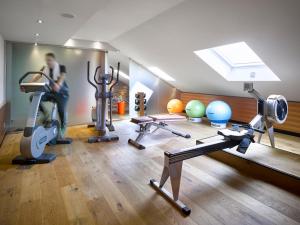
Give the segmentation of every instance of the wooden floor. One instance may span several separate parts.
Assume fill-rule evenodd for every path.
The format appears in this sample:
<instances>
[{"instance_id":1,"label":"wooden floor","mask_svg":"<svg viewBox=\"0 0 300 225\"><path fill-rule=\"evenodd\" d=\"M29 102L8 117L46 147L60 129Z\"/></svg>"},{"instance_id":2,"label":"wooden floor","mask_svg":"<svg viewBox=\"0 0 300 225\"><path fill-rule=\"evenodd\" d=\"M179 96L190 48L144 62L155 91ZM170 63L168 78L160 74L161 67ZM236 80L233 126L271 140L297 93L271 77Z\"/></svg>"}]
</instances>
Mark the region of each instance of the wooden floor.
<instances>
[{"instance_id":1,"label":"wooden floor","mask_svg":"<svg viewBox=\"0 0 300 225\"><path fill-rule=\"evenodd\" d=\"M215 134L216 130L183 122L174 125L183 131L190 132L193 138L189 140L184 139L162 131L145 140L147 150L140 151L126 144L129 137L135 137L134 131L135 126L125 121L116 122L117 133L120 137L119 142L91 144L86 143L87 136L92 135L93 128L88 129L83 126L69 128L68 135L74 138L72 145L66 146L52 146L46 150L56 152L58 156L56 160L50 164L30 166L16 166L10 164L11 159L18 154L19 143L22 133L12 134L7 136L0 150L0 225L65 225L69 224L88 225L101 224L124 225L138 225L151 224L155 225L184 224L203 224L217 225L224 224L235 225L276 224L281 225L300 224L300 192L291 192L258 178L251 176L212 158L205 156L192 159L184 162L182 184L180 198L192 208L192 213L188 218L184 217L148 185L149 178L160 178L163 162L163 151L193 145L196 139ZM297 138L295 142L287 140L287 150L296 151L300 144Z\"/></svg>"}]
</instances>

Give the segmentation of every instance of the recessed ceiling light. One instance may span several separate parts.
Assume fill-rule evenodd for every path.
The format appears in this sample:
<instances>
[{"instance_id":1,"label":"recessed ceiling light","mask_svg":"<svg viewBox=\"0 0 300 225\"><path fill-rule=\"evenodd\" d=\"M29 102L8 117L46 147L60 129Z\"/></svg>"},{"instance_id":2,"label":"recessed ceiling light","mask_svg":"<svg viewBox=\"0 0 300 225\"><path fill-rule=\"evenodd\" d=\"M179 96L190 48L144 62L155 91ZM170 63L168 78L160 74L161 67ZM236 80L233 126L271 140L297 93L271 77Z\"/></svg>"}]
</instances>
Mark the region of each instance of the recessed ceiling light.
<instances>
[{"instance_id":1,"label":"recessed ceiling light","mask_svg":"<svg viewBox=\"0 0 300 225\"><path fill-rule=\"evenodd\" d=\"M128 75L122 71L120 69L119 71L119 75L128 80L130 79Z\"/></svg>"},{"instance_id":2,"label":"recessed ceiling light","mask_svg":"<svg viewBox=\"0 0 300 225\"><path fill-rule=\"evenodd\" d=\"M61 13L61 16L65 18L72 19L75 17L73 14L67 13Z\"/></svg>"},{"instance_id":3,"label":"recessed ceiling light","mask_svg":"<svg viewBox=\"0 0 300 225\"><path fill-rule=\"evenodd\" d=\"M75 45L74 40L72 39L68 39L64 45L66 47L74 47Z\"/></svg>"},{"instance_id":4,"label":"recessed ceiling light","mask_svg":"<svg viewBox=\"0 0 300 225\"><path fill-rule=\"evenodd\" d=\"M34 46L37 46L39 44L36 42L35 41Z\"/></svg>"},{"instance_id":5,"label":"recessed ceiling light","mask_svg":"<svg viewBox=\"0 0 300 225\"><path fill-rule=\"evenodd\" d=\"M35 36L38 37L41 35L38 33L36 33Z\"/></svg>"},{"instance_id":6,"label":"recessed ceiling light","mask_svg":"<svg viewBox=\"0 0 300 225\"><path fill-rule=\"evenodd\" d=\"M37 21L38 24L42 24L43 22L43 20L39 19Z\"/></svg>"},{"instance_id":7,"label":"recessed ceiling light","mask_svg":"<svg viewBox=\"0 0 300 225\"><path fill-rule=\"evenodd\" d=\"M97 41L93 43L93 48L97 49L101 49L103 47L101 42Z\"/></svg>"},{"instance_id":8,"label":"recessed ceiling light","mask_svg":"<svg viewBox=\"0 0 300 225\"><path fill-rule=\"evenodd\" d=\"M148 67L149 70L156 75L164 80L169 81L174 81L176 80L169 75L157 67L153 66L152 67Z\"/></svg>"}]
</instances>

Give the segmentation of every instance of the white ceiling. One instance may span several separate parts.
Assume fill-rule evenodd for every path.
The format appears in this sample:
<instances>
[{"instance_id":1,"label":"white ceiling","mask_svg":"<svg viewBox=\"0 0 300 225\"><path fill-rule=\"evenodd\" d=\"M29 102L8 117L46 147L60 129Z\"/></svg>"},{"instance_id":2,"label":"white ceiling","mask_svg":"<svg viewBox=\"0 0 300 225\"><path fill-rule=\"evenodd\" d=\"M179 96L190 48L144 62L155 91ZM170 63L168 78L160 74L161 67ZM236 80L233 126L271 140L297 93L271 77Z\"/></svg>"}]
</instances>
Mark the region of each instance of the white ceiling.
<instances>
[{"instance_id":1,"label":"white ceiling","mask_svg":"<svg viewBox=\"0 0 300 225\"><path fill-rule=\"evenodd\" d=\"M90 40L101 41L110 41L113 39L135 27L154 17L166 10L170 8L183 1L184 0L110 0L108 4L103 5L99 11L95 14L78 30L74 36L74 38Z\"/></svg>"},{"instance_id":2,"label":"white ceiling","mask_svg":"<svg viewBox=\"0 0 300 225\"><path fill-rule=\"evenodd\" d=\"M101 6L107 2L107 0L0 0L0 32L3 36L5 40L34 43L35 41L34 33L40 33L39 43L52 44L56 44L60 45L65 43L90 17L92 15L98 11ZM60 16L63 13L70 13L76 16L74 19L67 19ZM36 21L41 18L45 23L39 25Z\"/></svg>"},{"instance_id":3,"label":"white ceiling","mask_svg":"<svg viewBox=\"0 0 300 225\"><path fill-rule=\"evenodd\" d=\"M241 41L245 41L262 59L282 81L278 82L265 82L254 84L264 95L276 93L285 95L289 100L300 101L300 74L299 70L300 54L300 0L170 0L38 0L0 0L0 32L6 40L26 42L34 42L34 33L41 33L39 42L51 44L63 44L69 37L97 41L106 41L120 50L124 54L145 66L156 66L175 78L173 85L183 91L198 92L214 94L246 96L242 89L242 83L226 81L197 57L193 51ZM59 16L65 12L75 14L75 19L65 19ZM41 25L36 23L37 18L42 18L45 22Z\"/></svg>"},{"instance_id":4,"label":"white ceiling","mask_svg":"<svg viewBox=\"0 0 300 225\"><path fill-rule=\"evenodd\" d=\"M274 94L283 94L290 100L300 101L300 72L299 68L300 58L300 0L294 0L213 0L188 0L170 9L113 40L111 44L122 52L145 66L156 66L175 78L176 82L171 82L174 86L183 91L239 96L248 96L243 91L242 82L228 82L213 70L193 53L193 51L236 42L244 41L253 49L281 80L281 82L261 82L254 85L265 95Z\"/></svg>"}]
</instances>

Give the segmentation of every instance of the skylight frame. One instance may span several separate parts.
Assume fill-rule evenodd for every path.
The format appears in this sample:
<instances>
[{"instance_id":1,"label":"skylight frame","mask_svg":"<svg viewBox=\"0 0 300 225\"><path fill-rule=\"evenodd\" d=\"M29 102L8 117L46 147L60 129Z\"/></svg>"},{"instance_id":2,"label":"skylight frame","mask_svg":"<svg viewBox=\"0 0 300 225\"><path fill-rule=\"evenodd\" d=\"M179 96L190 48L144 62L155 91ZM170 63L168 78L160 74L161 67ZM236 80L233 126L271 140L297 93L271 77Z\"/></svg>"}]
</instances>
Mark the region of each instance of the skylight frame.
<instances>
[{"instance_id":1,"label":"skylight frame","mask_svg":"<svg viewBox=\"0 0 300 225\"><path fill-rule=\"evenodd\" d=\"M248 46L246 42L238 42L236 43L213 47L212 48L202 49L193 51L195 55L205 62L208 66L224 78L225 80L230 81L254 82L255 81L281 81L279 77L272 71L254 51ZM230 59L227 59L218 53L215 49L221 47L239 44L242 44L246 46L255 54L255 58L260 60L259 62L239 63L233 64L235 63L230 62ZM239 51L239 48L234 49Z\"/></svg>"}]
</instances>

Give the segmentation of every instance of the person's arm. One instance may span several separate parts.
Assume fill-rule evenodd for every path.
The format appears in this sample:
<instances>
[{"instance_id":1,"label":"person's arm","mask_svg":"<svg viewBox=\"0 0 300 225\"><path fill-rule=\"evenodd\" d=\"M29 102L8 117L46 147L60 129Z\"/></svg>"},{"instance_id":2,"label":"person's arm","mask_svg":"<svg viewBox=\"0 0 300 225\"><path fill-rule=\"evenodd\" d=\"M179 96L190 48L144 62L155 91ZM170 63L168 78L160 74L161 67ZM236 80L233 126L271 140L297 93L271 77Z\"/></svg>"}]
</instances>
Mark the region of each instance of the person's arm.
<instances>
[{"instance_id":1,"label":"person's arm","mask_svg":"<svg viewBox=\"0 0 300 225\"><path fill-rule=\"evenodd\" d=\"M36 74L32 77L31 82L36 82L43 77L42 76L41 74ZM45 68L45 66L44 66L40 69L41 73Z\"/></svg>"},{"instance_id":2,"label":"person's arm","mask_svg":"<svg viewBox=\"0 0 300 225\"><path fill-rule=\"evenodd\" d=\"M55 83L53 87L53 89L57 92L59 91L63 84L66 76L66 67L64 65L60 65L60 75L58 79Z\"/></svg>"}]
</instances>

